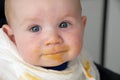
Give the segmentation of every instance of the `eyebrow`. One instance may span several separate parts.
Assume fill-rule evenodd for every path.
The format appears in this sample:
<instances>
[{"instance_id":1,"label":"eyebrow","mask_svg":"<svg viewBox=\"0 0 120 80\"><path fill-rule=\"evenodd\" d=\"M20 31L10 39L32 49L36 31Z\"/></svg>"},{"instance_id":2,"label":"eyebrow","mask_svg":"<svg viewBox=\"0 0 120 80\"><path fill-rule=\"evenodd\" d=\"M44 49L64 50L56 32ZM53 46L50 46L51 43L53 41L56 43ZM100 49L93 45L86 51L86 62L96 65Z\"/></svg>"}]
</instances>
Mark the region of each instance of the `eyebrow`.
<instances>
[{"instance_id":1,"label":"eyebrow","mask_svg":"<svg viewBox=\"0 0 120 80\"><path fill-rule=\"evenodd\" d=\"M41 20L35 17L28 17L30 18L23 19L20 25L29 24L32 22L37 22Z\"/></svg>"}]
</instances>

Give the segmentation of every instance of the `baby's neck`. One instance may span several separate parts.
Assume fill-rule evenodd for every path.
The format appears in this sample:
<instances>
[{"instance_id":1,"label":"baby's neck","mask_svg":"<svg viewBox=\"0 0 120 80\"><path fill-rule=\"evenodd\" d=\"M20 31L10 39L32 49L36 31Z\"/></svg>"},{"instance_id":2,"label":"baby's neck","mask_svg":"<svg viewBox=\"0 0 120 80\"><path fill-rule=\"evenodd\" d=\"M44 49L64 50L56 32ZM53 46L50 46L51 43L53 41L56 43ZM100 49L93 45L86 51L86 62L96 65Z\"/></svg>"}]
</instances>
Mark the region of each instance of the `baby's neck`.
<instances>
[{"instance_id":1,"label":"baby's neck","mask_svg":"<svg viewBox=\"0 0 120 80\"><path fill-rule=\"evenodd\" d=\"M68 62L67 62L65 63L64 63L58 66L52 67L42 67L44 68L54 70L60 71L65 70L68 66Z\"/></svg>"}]
</instances>

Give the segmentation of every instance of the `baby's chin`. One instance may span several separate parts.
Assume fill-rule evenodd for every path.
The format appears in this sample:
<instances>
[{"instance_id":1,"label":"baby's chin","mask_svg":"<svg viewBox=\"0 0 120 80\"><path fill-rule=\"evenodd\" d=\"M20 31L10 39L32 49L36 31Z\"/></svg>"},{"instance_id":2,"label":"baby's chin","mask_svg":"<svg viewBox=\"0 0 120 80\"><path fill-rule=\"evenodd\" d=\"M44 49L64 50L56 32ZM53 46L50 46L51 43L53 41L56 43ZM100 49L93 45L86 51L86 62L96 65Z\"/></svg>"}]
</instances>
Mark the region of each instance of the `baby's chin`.
<instances>
[{"instance_id":1,"label":"baby's chin","mask_svg":"<svg viewBox=\"0 0 120 80\"><path fill-rule=\"evenodd\" d=\"M38 65L40 62L40 66L47 67L53 67L61 65L69 60L66 58L66 59L61 56L63 55L59 54L55 54L57 55L47 55L43 56L43 59L42 57L39 63L38 61Z\"/></svg>"}]
</instances>

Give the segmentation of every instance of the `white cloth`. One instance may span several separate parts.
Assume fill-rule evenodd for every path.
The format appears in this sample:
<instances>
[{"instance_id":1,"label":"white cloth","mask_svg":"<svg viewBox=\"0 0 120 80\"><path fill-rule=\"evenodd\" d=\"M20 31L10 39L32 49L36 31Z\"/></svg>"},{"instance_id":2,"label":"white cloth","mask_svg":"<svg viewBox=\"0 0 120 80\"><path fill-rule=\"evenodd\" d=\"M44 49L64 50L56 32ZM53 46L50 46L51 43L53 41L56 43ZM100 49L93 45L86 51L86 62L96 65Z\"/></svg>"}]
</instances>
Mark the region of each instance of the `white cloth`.
<instances>
[{"instance_id":1,"label":"white cloth","mask_svg":"<svg viewBox=\"0 0 120 80\"><path fill-rule=\"evenodd\" d=\"M68 68L62 71L51 70L49 69L45 69L41 67L37 67L29 64L24 61L21 57L17 51L16 47L15 46L10 40L6 34L4 33L2 29L0 29L0 80L99 80L99 76L98 72L96 68L88 58L89 57L86 57L83 53L85 52L81 52L81 54L74 60L70 62L69 61Z\"/></svg>"}]
</instances>

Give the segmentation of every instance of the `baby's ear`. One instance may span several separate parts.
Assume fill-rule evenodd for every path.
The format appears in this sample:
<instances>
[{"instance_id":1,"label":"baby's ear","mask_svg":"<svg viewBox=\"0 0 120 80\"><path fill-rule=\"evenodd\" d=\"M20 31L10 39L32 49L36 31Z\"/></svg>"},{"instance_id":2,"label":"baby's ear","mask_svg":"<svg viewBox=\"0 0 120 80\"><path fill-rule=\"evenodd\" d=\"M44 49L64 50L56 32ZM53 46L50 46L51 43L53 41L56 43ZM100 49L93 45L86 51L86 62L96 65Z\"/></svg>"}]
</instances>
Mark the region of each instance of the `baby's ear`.
<instances>
[{"instance_id":1,"label":"baby's ear","mask_svg":"<svg viewBox=\"0 0 120 80\"><path fill-rule=\"evenodd\" d=\"M87 20L87 17L86 16L82 16L82 22L81 20L82 24L82 27L85 28Z\"/></svg>"},{"instance_id":2,"label":"baby's ear","mask_svg":"<svg viewBox=\"0 0 120 80\"><path fill-rule=\"evenodd\" d=\"M13 32L10 26L6 24L5 23L2 27L3 31L9 36L13 35Z\"/></svg>"},{"instance_id":3,"label":"baby's ear","mask_svg":"<svg viewBox=\"0 0 120 80\"><path fill-rule=\"evenodd\" d=\"M3 30L10 39L11 41L15 43L15 41L13 31L11 27L9 25L5 24L2 26L2 28Z\"/></svg>"}]
</instances>

